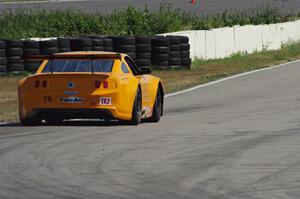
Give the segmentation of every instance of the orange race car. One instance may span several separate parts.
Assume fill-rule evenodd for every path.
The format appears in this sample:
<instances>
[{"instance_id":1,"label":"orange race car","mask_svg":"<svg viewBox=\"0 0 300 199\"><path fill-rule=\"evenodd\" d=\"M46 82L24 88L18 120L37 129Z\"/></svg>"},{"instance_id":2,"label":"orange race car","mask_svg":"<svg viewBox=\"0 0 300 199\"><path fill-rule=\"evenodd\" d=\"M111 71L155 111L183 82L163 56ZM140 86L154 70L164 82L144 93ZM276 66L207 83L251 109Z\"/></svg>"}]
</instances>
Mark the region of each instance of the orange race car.
<instances>
[{"instance_id":1,"label":"orange race car","mask_svg":"<svg viewBox=\"0 0 300 199\"><path fill-rule=\"evenodd\" d=\"M137 125L142 119L153 122L158 122L163 114L164 92L162 82L160 78L150 75L151 71L150 68L139 68L131 58L125 54L102 52L71 52L67 53L60 53L49 56L43 56L31 57L31 59L39 59L43 61L35 74L27 77L19 81L18 91L19 97L19 108L20 120L23 125L39 125L44 120L49 124L56 124L65 119L72 119L95 118L107 120L116 119L126 121L130 124Z\"/></svg>"}]
</instances>

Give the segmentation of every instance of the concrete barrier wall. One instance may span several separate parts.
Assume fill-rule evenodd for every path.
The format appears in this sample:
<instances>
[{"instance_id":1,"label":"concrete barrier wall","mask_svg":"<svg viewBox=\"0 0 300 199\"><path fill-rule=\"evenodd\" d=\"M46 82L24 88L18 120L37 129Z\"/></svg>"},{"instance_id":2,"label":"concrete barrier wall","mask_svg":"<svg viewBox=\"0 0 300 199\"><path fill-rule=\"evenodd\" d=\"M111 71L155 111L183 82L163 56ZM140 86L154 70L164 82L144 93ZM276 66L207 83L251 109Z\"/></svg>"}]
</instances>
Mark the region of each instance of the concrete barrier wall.
<instances>
[{"instance_id":1,"label":"concrete barrier wall","mask_svg":"<svg viewBox=\"0 0 300 199\"><path fill-rule=\"evenodd\" d=\"M194 30L177 32L162 34L165 35L177 35L188 36L190 40L191 50L191 58L193 59L197 58L208 59L223 58L239 52L244 53L252 53L256 51L281 49L282 45L300 40L300 20L297 21L267 25L251 25L228 27L220 28L209 30Z\"/></svg>"}]
</instances>

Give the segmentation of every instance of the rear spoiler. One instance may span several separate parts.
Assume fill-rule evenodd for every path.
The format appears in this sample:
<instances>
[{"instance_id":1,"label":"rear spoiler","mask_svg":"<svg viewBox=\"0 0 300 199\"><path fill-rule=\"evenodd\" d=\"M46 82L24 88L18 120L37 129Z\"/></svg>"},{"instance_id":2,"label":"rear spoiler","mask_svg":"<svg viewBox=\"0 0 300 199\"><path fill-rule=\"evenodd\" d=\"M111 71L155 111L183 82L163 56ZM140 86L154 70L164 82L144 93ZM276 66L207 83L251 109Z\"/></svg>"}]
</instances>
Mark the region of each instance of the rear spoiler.
<instances>
[{"instance_id":1,"label":"rear spoiler","mask_svg":"<svg viewBox=\"0 0 300 199\"><path fill-rule=\"evenodd\" d=\"M121 57L121 54L117 53L115 54L96 54L92 55L82 54L62 54L44 55L25 55L24 54L23 59L32 60L39 60L39 61L55 59L119 59L120 61Z\"/></svg>"}]
</instances>

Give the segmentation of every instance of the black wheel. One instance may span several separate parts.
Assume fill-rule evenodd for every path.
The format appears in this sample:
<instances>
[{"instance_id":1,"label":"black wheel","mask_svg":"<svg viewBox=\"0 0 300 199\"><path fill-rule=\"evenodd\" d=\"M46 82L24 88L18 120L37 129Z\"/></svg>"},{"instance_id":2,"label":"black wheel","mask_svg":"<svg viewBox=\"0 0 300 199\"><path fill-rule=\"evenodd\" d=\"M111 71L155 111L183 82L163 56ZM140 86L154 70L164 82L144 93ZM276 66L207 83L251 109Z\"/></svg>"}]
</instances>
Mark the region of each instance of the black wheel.
<instances>
[{"instance_id":1,"label":"black wheel","mask_svg":"<svg viewBox=\"0 0 300 199\"><path fill-rule=\"evenodd\" d=\"M7 57L7 63L12 64L16 64L25 62L23 61L25 60L21 58L23 57L18 56L14 56L12 57Z\"/></svg>"},{"instance_id":2,"label":"black wheel","mask_svg":"<svg viewBox=\"0 0 300 199\"><path fill-rule=\"evenodd\" d=\"M18 63L12 64L8 63L7 66L7 71L11 72L16 71L24 71L24 64L22 63Z\"/></svg>"},{"instance_id":3,"label":"black wheel","mask_svg":"<svg viewBox=\"0 0 300 199\"><path fill-rule=\"evenodd\" d=\"M114 51L113 47L104 47L104 51L109 52L113 52Z\"/></svg>"},{"instance_id":4,"label":"black wheel","mask_svg":"<svg viewBox=\"0 0 300 199\"><path fill-rule=\"evenodd\" d=\"M158 122L160 119L162 115L163 101L162 99L163 95L162 97L162 92L160 88L158 88L155 102L153 109L153 113L152 116L146 121L153 122Z\"/></svg>"},{"instance_id":5,"label":"black wheel","mask_svg":"<svg viewBox=\"0 0 300 199\"><path fill-rule=\"evenodd\" d=\"M170 58L169 61L169 65L174 66L180 66L181 64L181 59L179 58Z\"/></svg>"},{"instance_id":6,"label":"black wheel","mask_svg":"<svg viewBox=\"0 0 300 199\"><path fill-rule=\"evenodd\" d=\"M31 62L24 62L24 69L27 71L31 71L35 72L38 68L40 66L40 62L39 61L35 62L33 61L29 61Z\"/></svg>"},{"instance_id":7,"label":"black wheel","mask_svg":"<svg viewBox=\"0 0 300 199\"><path fill-rule=\"evenodd\" d=\"M30 117L28 118L21 118L20 121L23 126L37 126L41 125L41 120L38 119L34 117Z\"/></svg>"},{"instance_id":8,"label":"black wheel","mask_svg":"<svg viewBox=\"0 0 300 199\"><path fill-rule=\"evenodd\" d=\"M181 36L181 43L189 43L189 37L183 36Z\"/></svg>"},{"instance_id":9,"label":"black wheel","mask_svg":"<svg viewBox=\"0 0 300 199\"><path fill-rule=\"evenodd\" d=\"M142 104L142 97L140 89L138 88L135 99L132 112L132 117L130 121L129 120L129 124L133 125L137 125L139 124L141 120Z\"/></svg>"},{"instance_id":10,"label":"black wheel","mask_svg":"<svg viewBox=\"0 0 300 199\"><path fill-rule=\"evenodd\" d=\"M104 42L103 40L104 47L112 47L113 45L113 40L111 39L104 39Z\"/></svg>"}]
</instances>

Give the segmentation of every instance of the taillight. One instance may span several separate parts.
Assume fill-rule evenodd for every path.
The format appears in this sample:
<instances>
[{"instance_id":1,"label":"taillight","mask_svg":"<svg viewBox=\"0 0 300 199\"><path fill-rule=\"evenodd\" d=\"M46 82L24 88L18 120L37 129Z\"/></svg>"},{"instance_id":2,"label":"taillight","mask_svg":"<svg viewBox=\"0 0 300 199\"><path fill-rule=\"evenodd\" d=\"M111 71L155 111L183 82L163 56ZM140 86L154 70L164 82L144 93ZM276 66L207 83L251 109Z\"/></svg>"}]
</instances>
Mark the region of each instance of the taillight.
<instances>
[{"instance_id":1,"label":"taillight","mask_svg":"<svg viewBox=\"0 0 300 199\"><path fill-rule=\"evenodd\" d=\"M95 83L95 88L100 88L101 82L98 80L96 80Z\"/></svg>"},{"instance_id":2,"label":"taillight","mask_svg":"<svg viewBox=\"0 0 300 199\"><path fill-rule=\"evenodd\" d=\"M45 80L43 81L42 82L42 87L45 88L48 86L48 82Z\"/></svg>"},{"instance_id":3,"label":"taillight","mask_svg":"<svg viewBox=\"0 0 300 199\"><path fill-rule=\"evenodd\" d=\"M40 84L40 82L41 81L37 80L35 82L35 88L39 88Z\"/></svg>"},{"instance_id":4,"label":"taillight","mask_svg":"<svg viewBox=\"0 0 300 199\"><path fill-rule=\"evenodd\" d=\"M103 84L103 88L108 88L108 81L104 81Z\"/></svg>"}]
</instances>

